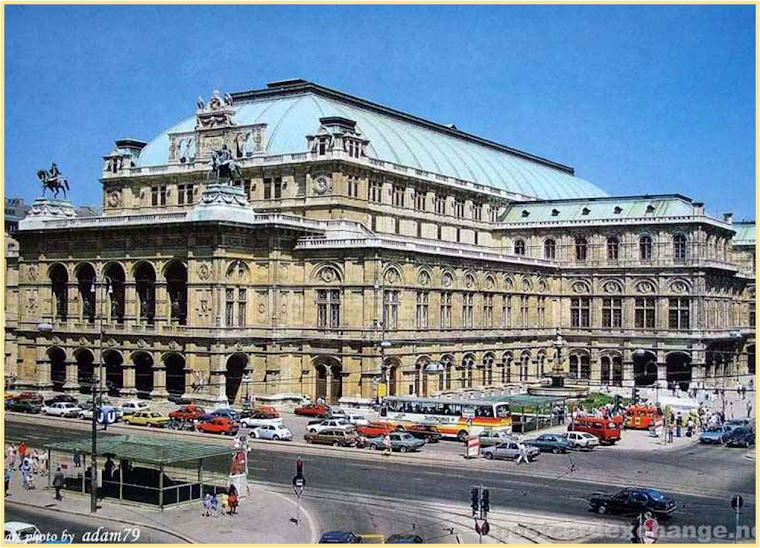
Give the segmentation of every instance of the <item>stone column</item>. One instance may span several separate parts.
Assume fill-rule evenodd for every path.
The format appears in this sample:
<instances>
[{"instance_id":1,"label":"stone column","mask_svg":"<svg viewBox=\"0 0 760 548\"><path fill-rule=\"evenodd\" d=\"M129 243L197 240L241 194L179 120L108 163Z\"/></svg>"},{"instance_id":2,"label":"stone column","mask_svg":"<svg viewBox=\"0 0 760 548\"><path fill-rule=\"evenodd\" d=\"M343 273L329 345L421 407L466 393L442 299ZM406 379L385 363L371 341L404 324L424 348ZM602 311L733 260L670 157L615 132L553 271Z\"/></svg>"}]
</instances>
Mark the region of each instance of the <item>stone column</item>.
<instances>
[{"instance_id":1,"label":"stone column","mask_svg":"<svg viewBox=\"0 0 760 548\"><path fill-rule=\"evenodd\" d=\"M80 387L78 380L78 362L75 360L66 360L66 380L63 386L63 392L79 392Z\"/></svg>"},{"instance_id":2,"label":"stone column","mask_svg":"<svg viewBox=\"0 0 760 548\"><path fill-rule=\"evenodd\" d=\"M167 282L164 280L157 280L155 283L155 318L154 323L158 329L163 325L167 325L170 321L170 305L168 295Z\"/></svg>"},{"instance_id":3,"label":"stone column","mask_svg":"<svg viewBox=\"0 0 760 548\"><path fill-rule=\"evenodd\" d=\"M133 398L137 395L136 386L136 369L134 364L128 363L122 364L122 388L120 391L120 396L129 398Z\"/></svg>"},{"instance_id":4,"label":"stone column","mask_svg":"<svg viewBox=\"0 0 760 548\"><path fill-rule=\"evenodd\" d=\"M124 324L126 329L133 327L137 322L139 314L137 299L136 285L134 280L127 280L124 285Z\"/></svg>"},{"instance_id":5,"label":"stone column","mask_svg":"<svg viewBox=\"0 0 760 548\"><path fill-rule=\"evenodd\" d=\"M151 398L156 401L165 401L168 396L168 392L166 389L166 366L163 364L154 364L153 368L153 389L150 393Z\"/></svg>"}]
</instances>

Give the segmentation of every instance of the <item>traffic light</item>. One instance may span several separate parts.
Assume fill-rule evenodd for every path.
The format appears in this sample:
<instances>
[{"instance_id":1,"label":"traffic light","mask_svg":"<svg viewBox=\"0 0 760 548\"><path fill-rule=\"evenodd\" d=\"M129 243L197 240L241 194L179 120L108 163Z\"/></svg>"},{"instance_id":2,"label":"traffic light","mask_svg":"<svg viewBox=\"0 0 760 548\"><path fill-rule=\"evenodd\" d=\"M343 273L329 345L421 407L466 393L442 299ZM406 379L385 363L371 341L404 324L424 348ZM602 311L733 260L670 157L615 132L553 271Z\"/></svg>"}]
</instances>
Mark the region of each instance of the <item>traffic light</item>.
<instances>
[{"instance_id":1,"label":"traffic light","mask_svg":"<svg viewBox=\"0 0 760 548\"><path fill-rule=\"evenodd\" d=\"M638 388L634 387L632 390L632 403L634 403L634 404L638 402L639 395Z\"/></svg>"},{"instance_id":2,"label":"traffic light","mask_svg":"<svg viewBox=\"0 0 760 548\"><path fill-rule=\"evenodd\" d=\"M480 492L479 488L471 488L471 504L473 516L477 514L479 510L480 498Z\"/></svg>"},{"instance_id":3,"label":"traffic light","mask_svg":"<svg viewBox=\"0 0 760 548\"><path fill-rule=\"evenodd\" d=\"M483 489L481 499L481 509L483 514L489 513L490 509L490 496L489 489Z\"/></svg>"}]
</instances>

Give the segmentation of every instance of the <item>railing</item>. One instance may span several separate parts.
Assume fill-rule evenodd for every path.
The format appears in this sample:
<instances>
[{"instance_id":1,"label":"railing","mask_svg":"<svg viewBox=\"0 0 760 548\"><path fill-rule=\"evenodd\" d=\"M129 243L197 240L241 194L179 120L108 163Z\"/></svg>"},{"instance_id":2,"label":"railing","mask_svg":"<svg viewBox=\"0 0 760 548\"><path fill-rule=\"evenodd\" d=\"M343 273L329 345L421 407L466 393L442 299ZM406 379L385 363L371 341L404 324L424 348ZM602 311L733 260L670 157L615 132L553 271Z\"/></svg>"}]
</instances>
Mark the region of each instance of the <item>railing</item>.
<instances>
[{"instance_id":1,"label":"railing","mask_svg":"<svg viewBox=\"0 0 760 548\"><path fill-rule=\"evenodd\" d=\"M186 216L186 212L179 212L177 213L163 213L111 216L89 217L59 220L44 221L44 227L49 228L88 227L91 226L107 226L131 224L145 224L166 223L182 221Z\"/></svg>"}]
</instances>

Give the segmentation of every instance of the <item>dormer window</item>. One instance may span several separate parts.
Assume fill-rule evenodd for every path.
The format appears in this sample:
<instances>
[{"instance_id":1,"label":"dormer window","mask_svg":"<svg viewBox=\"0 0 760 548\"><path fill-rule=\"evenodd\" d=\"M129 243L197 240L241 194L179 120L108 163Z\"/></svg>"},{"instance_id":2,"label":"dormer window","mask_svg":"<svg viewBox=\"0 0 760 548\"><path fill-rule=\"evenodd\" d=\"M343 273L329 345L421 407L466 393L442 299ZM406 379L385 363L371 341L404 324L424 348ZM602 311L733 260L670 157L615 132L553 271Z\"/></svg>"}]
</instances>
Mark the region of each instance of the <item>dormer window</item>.
<instances>
[{"instance_id":1,"label":"dormer window","mask_svg":"<svg viewBox=\"0 0 760 548\"><path fill-rule=\"evenodd\" d=\"M622 213L622 208L618 206L617 205L614 209L614 214L618 215Z\"/></svg>"},{"instance_id":2,"label":"dormer window","mask_svg":"<svg viewBox=\"0 0 760 548\"><path fill-rule=\"evenodd\" d=\"M560 212L558 209L553 209L551 213L552 216L555 217L559 216Z\"/></svg>"},{"instance_id":3,"label":"dormer window","mask_svg":"<svg viewBox=\"0 0 760 548\"><path fill-rule=\"evenodd\" d=\"M525 218L529 217L530 213L528 210L523 210L522 213L522 217Z\"/></svg>"},{"instance_id":4,"label":"dormer window","mask_svg":"<svg viewBox=\"0 0 760 548\"><path fill-rule=\"evenodd\" d=\"M646 212L649 213L654 213L655 209L655 206L651 204L649 204L646 209Z\"/></svg>"},{"instance_id":5,"label":"dormer window","mask_svg":"<svg viewBox=\"0 0 760 548\"><path fill-rule=\"evenodd\" d=\"M582 215L587 216L585 215L589 215L591 211L588 207L584 207L582 210Z\"/></svg>"},{"instance_id":6,"label":"dormer window","mask_svg":"<svg viewBox=\"0 0 760 548\"><path fill-rule=\"evenodd\" d=\"M326 137L323 137L319 138L318 150L318 154L321 155L325 155L327 151L328 145L328 138Z\"/></svg>"}]
</instances>

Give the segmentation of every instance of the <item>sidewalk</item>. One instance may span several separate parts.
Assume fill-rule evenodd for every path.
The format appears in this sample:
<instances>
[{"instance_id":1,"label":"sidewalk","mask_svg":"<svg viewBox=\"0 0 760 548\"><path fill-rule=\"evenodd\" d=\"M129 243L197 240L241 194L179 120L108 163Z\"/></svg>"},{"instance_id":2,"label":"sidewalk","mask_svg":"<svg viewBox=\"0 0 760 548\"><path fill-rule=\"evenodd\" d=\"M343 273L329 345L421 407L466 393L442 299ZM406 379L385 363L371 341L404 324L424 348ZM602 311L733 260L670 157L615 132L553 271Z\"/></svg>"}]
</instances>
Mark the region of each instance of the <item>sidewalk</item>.
<instances>
[{"instance_id":1,"label":"sidewalk","mask_svg":"<svg viewBox=\"0 0 760 548\"><path fill-rule=\"evenodd\" d=\"M161 531L177 538L177 542L212 544L237 543L254 544L284 543L301 545L318 542L317 522L302 505L300 511L300 523L296 524L291 521L296 511L294 498L266 490L253 484L250 488L250 496L241 500L236 516L203 517L201 501L162 511L143 506L117 504L107 499L99 502L98 516L139 528L143 527ZM47 476L35 476L36 490L24 491L21 486L21 474L16 470L11 481L10 495L4 501L58 512L90 516L90 496L68 491L62 492L64 501L54 500L54 490L46 488Z\"/></svg>"}]
</instances>

